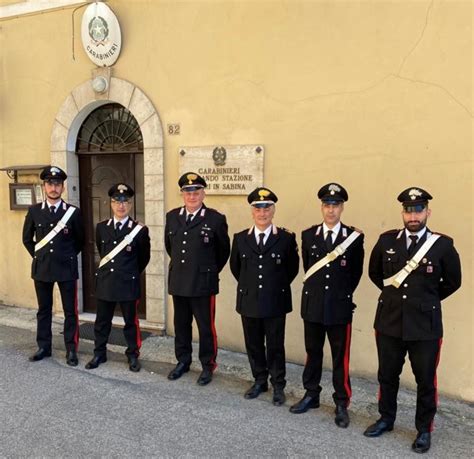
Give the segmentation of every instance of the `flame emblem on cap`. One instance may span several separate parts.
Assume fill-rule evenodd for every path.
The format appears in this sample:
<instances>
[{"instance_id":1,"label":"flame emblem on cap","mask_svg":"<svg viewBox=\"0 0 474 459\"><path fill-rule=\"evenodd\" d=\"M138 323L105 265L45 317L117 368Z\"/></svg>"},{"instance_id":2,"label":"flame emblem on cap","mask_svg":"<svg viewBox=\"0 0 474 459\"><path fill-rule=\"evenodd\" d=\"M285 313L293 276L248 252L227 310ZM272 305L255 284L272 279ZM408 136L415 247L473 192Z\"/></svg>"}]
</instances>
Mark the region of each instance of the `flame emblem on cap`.
<instances>
[{"instance_id":1,"label":"flame emblem on cap","mask_svg":"<svg viewBox=\"0 0 474 459\"><path fill-rule=\"evenodd\" d=\"M263 200L270 195L270 191L265 189L261 189L260 191L259 189L258 195L260 196L260 200Z\"/></svg>"},{"instance_id":2,"label":"flame emblem on cap","mask_svg":"<svg viewBox=\"0 0 474 459\"><path fill-rule=\"evenodd\" d=\"M332 195L336 193L334 192L341 192L341 188L336 184L330 184L328 188Z\"/></svg>"},{"instance_id":3,"label":"flame emblem on cap","mask_svg":"<svg viewBox=\"0 0 474 459\"><path fill-rule=\"evenodd\" d=\"M193 181L197 179L197 175L192 173L191 174L187 174L186 178L188 179L188 184L192 185Z\"/></svg>"},{"instance_id":4,"label":"flame emblem on cap","mask_svg":"<svg viewBox=\"0 0 474 459\"><path fill-rule=\"evenodd\" d=\"M411 200L415 200L417 197L421 197L422 196L422 192L419 190L415 188L411 189L410 189L408 193L410 197Z\"/></svg>"},{"instance_id":5,"label":"flame emblem on cap","mask_svg":"<svg viewBox=\"0 0 474 459\"><path fill-rule=\"evenodd\" d=\"M56 167L51 167L50 170L53 174L54 175L56 174L54 173L58 173L61 171Z\"/></svg>"},{"instance_id":6,"label":"flame emblem on cap","mask_svg":"<svg viewBox=\"0 0 474 459\"><path fill-rule=\"evenodd\" d=\"M127 186L123 184L119 184L117 187L117 188L121 194L122 192L123 194L123 192L128 190Z\"/></svg>"}]
</instances>

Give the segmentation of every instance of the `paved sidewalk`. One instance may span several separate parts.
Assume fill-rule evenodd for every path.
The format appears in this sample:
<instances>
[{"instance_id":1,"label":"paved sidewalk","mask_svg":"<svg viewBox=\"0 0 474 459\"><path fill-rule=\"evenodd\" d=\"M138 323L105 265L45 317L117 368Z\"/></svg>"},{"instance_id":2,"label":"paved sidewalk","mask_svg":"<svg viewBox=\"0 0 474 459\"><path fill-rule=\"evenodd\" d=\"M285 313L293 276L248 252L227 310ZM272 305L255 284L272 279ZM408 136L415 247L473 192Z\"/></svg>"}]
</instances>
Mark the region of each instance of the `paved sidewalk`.
<instances>
[{"instance_id":1,"label":"paved sidewalk","mask_svg":"<svg viewBox=\"0 0 474 459\"><path fill-rule=\"evenodd\" d=\"M387 441L389 434L379 439L366 439L362 435L363 429L377 418L376 394L378 389L376 382L361 378L351 377L353 392L352 403L350 409L351 425L343 436L344 430L336 428L340 441L355 441L369 448L399 441L401 456L411 454L409 447L416 433L414 426L415 396L413 391L402 388L399 393L399 407L396 428ZM430 457L473 457L474 411L472 405L441 396L439 410L435 420L436 430L433 436L433 447L429 453ZM218 361L219 365L215 378L217 383L232 388L231 392L233 397L237 394L236 404L240 404L240 397L251 383L251 376L246 355L239 353L219 349ZM166 374L175 362L173 343L173 338L153 335L144 340L141 355L144 366L142 373L150 375L158 374L167 388L179 387L170 383L166 383ZM31 349L22 348L20 352L29 352L35 350L34 334L36 327L36 311L32 309L25 309L0 305L0 326L30 331ZM321 400L322 406L320 410L315 410L303 415L289 415L288 420L315 419L316 413L325 423L329 422L334 428L331 373L326 370L323 375ZM288 398L285 408L270 413L286 413L289 406L304 394L301 384L302 366L293 364L287 364L287 377L288 383L286 391ZM60 334L62 330L62 318L53 318L54 350L53 359L64 366L64 348ZM110 361L119 362L118 373L124 370L124 378L130 378L123 354L124 348L120 346L109 346L111 356ZM79 369L87 374L83 367L92 354L92 343L84 339L81 343ZM194 385L200 369L199 364L193 364L192 372L182 378ZM271 391L258 398L271 406ZM360 448L353 451L357 457L361 457ZM351 445L345 444L343 449L347 454ZM250 403L242 398L241 403L246 404ZM384 452L392 457L389 449Z\"/></svg>"}]
</instances>

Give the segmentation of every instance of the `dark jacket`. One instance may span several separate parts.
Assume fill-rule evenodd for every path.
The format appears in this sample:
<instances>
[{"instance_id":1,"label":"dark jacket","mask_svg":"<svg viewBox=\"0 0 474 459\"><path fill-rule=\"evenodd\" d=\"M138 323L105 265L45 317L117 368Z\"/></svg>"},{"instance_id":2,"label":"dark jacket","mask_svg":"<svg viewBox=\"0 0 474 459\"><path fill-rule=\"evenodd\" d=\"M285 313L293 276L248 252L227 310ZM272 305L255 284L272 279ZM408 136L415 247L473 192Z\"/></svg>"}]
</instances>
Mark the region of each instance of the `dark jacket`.
<instances>
[{"instance_id":1,"label":"dark jacket","mask_svg":"<svg viewBox=\"0 0 474 459\"><path fill-rule=\"evenodd\" d=\"M461 284L461 269L459 255L454 247L452 239L443 235L434 244L420 262L419 267L412 272L398 289L392 286L383 287L383 280L399 272L406 264L409 259L405 234L405 230L393 230L382 234L372 251L369 264L369 277L382 291L379 298L374 327L379 333L408 340L426 340L437 339L443 336L441 301L459 288ZM415 252L422 246L430 232L429 229L417 244Z\"/></svg>"},{"instance_id":2,"label":"dark jacket","mask_svg":"<svg viewBox=\"0 0 474 459\"><path fill-rule=\"evenodd\" d=\"M313 274L304 284L302 292L301 313L303 320L328 325L344 324L351 323L355 305L352 298L355 290L359 283L363 270L364 250L363 245L364 237L362 233L348 248L345 253ZM302 254L304 270L306 273L309 268L327 255L327 251L324 239L322 223L302 231ZM354 228L342 224L334 243L334 248L341 243L353 232Z\"/></svg>"},{"instance_id":3,"label":"dark jacket","mask_svg":"<svg viewBox=\"0 0 474 459\"><path fill-rule=\"evenodd\" d=\"M112 259L96 271L96 298L107 301L132 301L140 298L140 275L146 267L150 259L150 241L148 228L144 226L134 238L131 244L127 246ZM127 234L131 233L139 222L129 219L116 236L113 219L106 220L97 224L96 231L96 244L101 259L113 250L124 238Z\"/></svg>"},{"instance_id":4,"label":"dark jacket","mask_svg":"<svg viewBox=\"0 0 474 459\"><path fill-rule=\"evenodd\" d=\"M188 297L210 296L219 293L219 273L225 265L229 257L230 247L230 242L228 234L228 228L225 216L218 212L203 205L201 209L189 225L186 225L186 213L184 207L173 209L166 214L165 237L165 244L166 250L171 259L169 265L168 288L169 294L174 295Z\"/></svg>"},{"instance_id":5,"label":"dark jacket","mask_svg":"<svg viewBox=\"0 0 474 459\"><path fill-rule=\"evenodd\" d=\"M46 282L59 282L75 280L79 278L77 256L82 250L84 243L84 229L80 209L76 209L66 224L65 228L59 233L47 244L35 253L34 248L36 243L38 243L52 230L65 214L68 208L73 206L62 201L58 209L53 216L45 202L31 206L27 212L23 228L23 244L33 258L32 263L31 277L36 280Z\"/></svg>"},{"instance_id":6,"label":"dark jacket","mask_svg":"<svg viewBox=\"0 0 474 459\"><path fill-rule=\"evenodd\" d=\"M234 235L230 263L231 271L238 282L237 291L236 309L242 316L257 318L278 317L292 311L292 299L290 285L298 273L299 267L299 259L297 243L294 234L284 229L273 226L273 230L270 234L261 253L258 247L253 228L241 232Z\"/></svg>"}]
</instances>

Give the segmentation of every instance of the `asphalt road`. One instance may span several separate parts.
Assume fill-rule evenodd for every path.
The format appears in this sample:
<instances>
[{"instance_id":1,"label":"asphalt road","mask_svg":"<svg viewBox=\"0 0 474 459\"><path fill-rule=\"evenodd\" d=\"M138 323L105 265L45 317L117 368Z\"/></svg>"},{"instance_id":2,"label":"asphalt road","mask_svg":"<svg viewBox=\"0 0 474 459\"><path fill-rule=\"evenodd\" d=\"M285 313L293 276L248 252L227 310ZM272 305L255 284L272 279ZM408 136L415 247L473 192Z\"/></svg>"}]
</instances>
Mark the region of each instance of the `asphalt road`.
<instances>
[{"instance_id":1,"label":"asphalt road","mask_svg":"<svg viewBox=\"0 0 474 459\"><path fill-rule=\"evenodd\" d=\"M410 447L415 434L413 429L401 426L377 439L366 439L361 433L372 419L355 411L351 413L351 424L348 429L337 428L333 419L333 407L326 405L302 415L291 414L288 410L291 398L283 408L271 405L271 391L254 400L245 400L242 395L249 383L236 378L217 374L211 384L202 388L195 383L199 373L192 371L173 383L165 379L172 365L144 360L142 372L136 374L129 371L123 354L109 353L109 361L96 370L88 371L83 368L92 351L92 343L81 342L80 366L73 368L66 366L61 336L56 338L53 357L32 364L26 357L35 350L34 332L0 325L0 457L149 457L153 456L190 457L417 457ZM433 447L425 457L472 457L472 426L465 430L445 416L443 429L433 435ZM451 413L453 420L457 413Z\"/></svg>"}]
</instances>

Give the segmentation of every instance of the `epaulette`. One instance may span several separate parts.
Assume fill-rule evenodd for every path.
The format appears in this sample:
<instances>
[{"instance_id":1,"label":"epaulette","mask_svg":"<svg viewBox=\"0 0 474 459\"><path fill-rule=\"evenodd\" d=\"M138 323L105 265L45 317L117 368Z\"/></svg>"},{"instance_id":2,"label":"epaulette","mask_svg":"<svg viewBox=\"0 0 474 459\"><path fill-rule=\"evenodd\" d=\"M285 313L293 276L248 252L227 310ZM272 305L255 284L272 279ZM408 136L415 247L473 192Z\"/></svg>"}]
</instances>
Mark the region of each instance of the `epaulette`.
<instances>
[{"instance_id":1,"label":"epaulette","mask_svg":"<svg viewBox=\"0 0 474 459\"><path fill-rule=\"evenodd\" d=\"M360 229L354 226L350 226L350 228L354 231L356 231L362 234L363 234L363 231Z\"/></svg>"},{"instance_id":2,"label":"epaulette","mask_svg":"<svg viewBox=\"0 0 474 459\"><path fill-rule=\"evenodd\" d=\"M432 234L436 234L446 238L452 241L453 241L453 238L445 234L435 231L433 232L432 233Z\"/></svg>"},{"instance_id":3,"label":"epaulette","mask_svg":"<svg viewBox=\"0 0 474 459\"><path fill-rule=\"evenodd\" d=\"M382 235L396 233L402 230L398 229L390 229L392 230L388 230L380 234Z\"/></svg>"},{"instance_id":4,"label":"epaulette","mask_svg":"<svg viewBox=\"0 0 474 459\"><path fill-rule=\"evenodd\" d=\"M279 227L277 228L288 233L294 235L295 233L286 228L282 227Z\"/></svg>"},{"instance_id":5,"label":"epaulette","mask_svg":"<svg viewBox=\"0 0 474 459\"><path fill-rule=\"evenodd\" d=\"M303 232L317 228L317 227L321 225L313 225L303 230Z\"/></svg>"}]
</instances>

